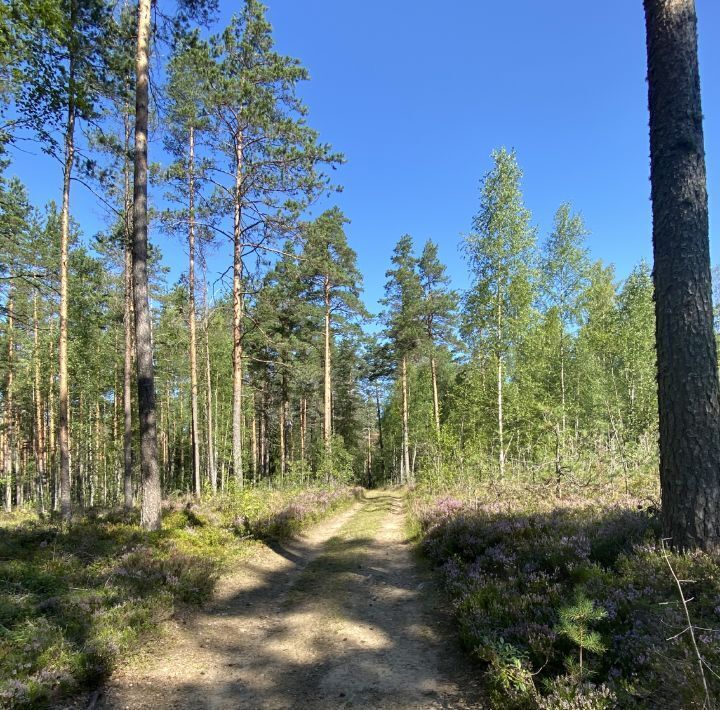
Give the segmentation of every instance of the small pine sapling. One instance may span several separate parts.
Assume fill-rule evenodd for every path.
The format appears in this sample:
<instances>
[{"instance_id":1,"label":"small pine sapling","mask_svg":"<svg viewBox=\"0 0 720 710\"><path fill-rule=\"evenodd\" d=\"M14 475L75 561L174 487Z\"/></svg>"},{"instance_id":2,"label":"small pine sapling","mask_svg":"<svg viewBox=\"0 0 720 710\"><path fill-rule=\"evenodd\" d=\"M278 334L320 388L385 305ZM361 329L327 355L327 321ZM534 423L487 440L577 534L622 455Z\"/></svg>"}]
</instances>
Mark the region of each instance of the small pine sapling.
<instances>
[{"instance_id":1,"label":"small pine sapling","mask_svg":"<svg viewBox=\"0 0 720 710\"><path fill-rule=\"evenodd\" d=\"M578 669L580 681L583 679L584 652L601 655L607 650L599 633L591 629L591 625L606 618L607 612L601 607L596 607L593 601L579 595L574 605L563 608L560 612L560 619L559 632L579 647L579 664Z\"/></svg>"}]
</instances>

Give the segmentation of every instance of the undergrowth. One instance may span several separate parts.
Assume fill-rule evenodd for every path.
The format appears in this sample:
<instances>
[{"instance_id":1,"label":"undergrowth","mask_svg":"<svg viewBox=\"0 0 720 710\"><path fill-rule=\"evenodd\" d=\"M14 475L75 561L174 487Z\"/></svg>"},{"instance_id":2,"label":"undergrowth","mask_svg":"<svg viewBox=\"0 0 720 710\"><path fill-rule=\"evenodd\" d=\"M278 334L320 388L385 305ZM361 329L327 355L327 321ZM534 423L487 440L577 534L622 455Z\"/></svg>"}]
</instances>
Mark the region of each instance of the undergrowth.
<instances>
[{"instance_id":1,"label":"undergrowth","mask_svg":"<svg viewBox=\"0 0 720 710\"><path fill-rule=\"evenodd\" d=\"M162 531L148 534L140 530L136 513L119 511L91 511L65 527L22 513L0 519L0 707L41 707L66 694L103 679L118 659L136 650L138 642L172 614L177 604L199 604L209 599L220 574L230 563L250 553L254 540L270 537L283 538L352 501L355 491L349 487L282 490L252 489L199 504L178 499L165 506Z\"/></svg>"},{"instance_id":2,"label":"undergrowth","mask_svg":"<svg viewBox=\"0 0 720 710\"><path fill-rule=\"evenodd\" d=\"M481 664L494 708L708 708L697 656L690 639L678 590L664 558L656 507L647 501L605 494L596 498L571 495L558 500L544 488L527 486L513 490L487 490L462 499L446 495L439 498L416 491L410 506L426 553L440 568L454 607L462 643ZM720 682L714 673L720 671L720 560L715 556L698 552L687 554L670 553L668 558L682 583L684 596L692 599L689 607L713 707L720 707Z\"/></svg>"}]
</instances>

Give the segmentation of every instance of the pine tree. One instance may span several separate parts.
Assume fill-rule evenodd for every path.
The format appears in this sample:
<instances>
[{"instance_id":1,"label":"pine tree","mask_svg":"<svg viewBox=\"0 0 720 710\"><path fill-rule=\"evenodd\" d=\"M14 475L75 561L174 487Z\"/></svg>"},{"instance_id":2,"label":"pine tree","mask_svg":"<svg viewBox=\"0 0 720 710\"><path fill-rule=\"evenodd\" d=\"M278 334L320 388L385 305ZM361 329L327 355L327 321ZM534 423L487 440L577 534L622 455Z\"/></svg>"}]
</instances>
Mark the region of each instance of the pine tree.
<instances>
[{"instance_id":1,"label":"pine tree","mask_svg":"<svg viewBox=\"0 0 720 710\"><path fill-rule=\"evenodd\" d=\"M437 244L428 239L418 262L418 267L423 296L421 317L423 321L430 361L433 402L433 412L436 436L440 435L440 405L438 393L437 360L436 351L438 346L451 342L458 296L455 292L449 289L449 279L444 265L439 261Z\"/></svg>"},{"instance_id":2,"label":"pine tree","mask_svg":"<svg viewBox=\"0 0 720 710\"><path fill-rule=\"evenodd\" d=\"M660 431L660 471L664 533L677 548L717 548L720 544L720 389L713 321L709 249L707 192L694 0L644 0L647 40L655 299L656 303L659 423Z\"/></svg>"},{"instance_id":3,"label":"pine tree","mask_svg":"<svg viewBox=\"0 0 720 710\"><path fill-rule=\"evenodd\" d=\"M322 310L324 340L323 355L323 381L324 395L323 418L323 441L327 452L329 448L333 431L332 420L332 377L331 354L333 347L333 327L365 315L365 310L359 298L363 278L357 269L355 252L348 245L343 225L348 221L339 209L334 208L327 211L307 226L301 265L301 275L307 283L306 298Z\"/></svg>"},{"instance_id":4,"label":"pine tree","mask_svg":"<svg viewBox=\"0 0 720 710\"><path fill-rule=\"evenodd\" d=\"M229 203L233 218L233 468L238 485L243 485L242 433L243 340L245 299L245 252L250 249L256 250L271 247L272 241L292 231L301 207L327 187L327 179L320 171L323 164L334 164L341 158L331 153L328 146L319 143L316 134L305 122L306 109L296 94L296 86L309 75L298 61L279 54L274 50L270 25L265 16L265 7L257 0L245 0L240 14L235 16L226 30L212 41L219 58L211 105L211 109L220 139L219 145L229 162L229 173L233 175L233 184L220 190Z\"/></svg>"},{"instance_id":5,"label":"pine tree","mask_svg":"<svg viewBox=\"0 0 720 710\"><path fill-rule=\"evenodd\" d=\"M410 482L411 471L409 447L408 360L421 343L423 335L422 305L423 301L423 291L417 267L418 263L413 253L413 242L410 235L403 235L395 246L392 258L393 268L386 272L385 297L381 302L385 308L383 315L385 326L385 336L390 343L395 363L400 366L402 439L400 483Z\"/></svg>"}]
</instances>

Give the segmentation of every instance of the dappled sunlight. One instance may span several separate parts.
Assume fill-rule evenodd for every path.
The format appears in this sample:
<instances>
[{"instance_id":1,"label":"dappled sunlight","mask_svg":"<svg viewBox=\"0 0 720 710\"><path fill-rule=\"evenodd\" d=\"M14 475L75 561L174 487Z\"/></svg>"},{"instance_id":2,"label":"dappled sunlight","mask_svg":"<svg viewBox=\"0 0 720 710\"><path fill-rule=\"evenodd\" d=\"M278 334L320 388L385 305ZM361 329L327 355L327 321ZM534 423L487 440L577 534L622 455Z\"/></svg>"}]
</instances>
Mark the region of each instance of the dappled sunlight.
<instances>
[{"instance_id":1,"label":"dappled sunlight","mask_svg":"<svg viewBox=\"0 0 720 710\"><path fill-rule=\"evenodd\" d=\"M209 607L177 624L159 660L117 675L107 689L103 707L178 707L236 708L241 707L285 708L309 704L314 707L437 707L449 704L462 708L478 686L467 675L458 683L457 647L447 638L448 618L420 593L429 580L415 565L404 532L403 498L401 492L381 492L307 535L281 545L272 545L225 583L224 593Z\"/></svg>"}]
</instances>

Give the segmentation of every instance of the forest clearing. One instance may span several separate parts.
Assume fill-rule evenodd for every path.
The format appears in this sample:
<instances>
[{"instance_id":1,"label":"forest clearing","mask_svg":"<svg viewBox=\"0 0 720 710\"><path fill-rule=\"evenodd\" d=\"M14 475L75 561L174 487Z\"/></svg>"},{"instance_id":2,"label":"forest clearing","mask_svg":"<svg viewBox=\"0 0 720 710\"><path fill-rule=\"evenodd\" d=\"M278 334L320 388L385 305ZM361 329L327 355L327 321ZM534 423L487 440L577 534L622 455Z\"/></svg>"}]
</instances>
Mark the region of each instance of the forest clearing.
<instances>
[{"instance_id":1,"label":"forest clearing","mask_svg":"<svg viewBox=\"0 0 720 710\"><path fill-rule=\"evenodd\" d=\"M440 14L431 2L355 3L240 0L7 0L0 9L0 708L505 708L509 709L720 708L720 266L714 267L710 222L720 130L720 5L709 1L666 0L489 4L461 2Z\"/></svg>"}]
</instances>

